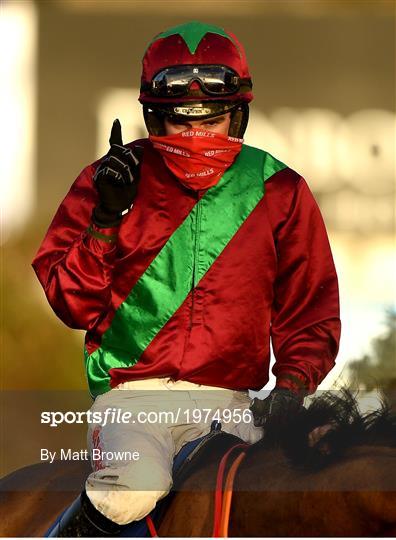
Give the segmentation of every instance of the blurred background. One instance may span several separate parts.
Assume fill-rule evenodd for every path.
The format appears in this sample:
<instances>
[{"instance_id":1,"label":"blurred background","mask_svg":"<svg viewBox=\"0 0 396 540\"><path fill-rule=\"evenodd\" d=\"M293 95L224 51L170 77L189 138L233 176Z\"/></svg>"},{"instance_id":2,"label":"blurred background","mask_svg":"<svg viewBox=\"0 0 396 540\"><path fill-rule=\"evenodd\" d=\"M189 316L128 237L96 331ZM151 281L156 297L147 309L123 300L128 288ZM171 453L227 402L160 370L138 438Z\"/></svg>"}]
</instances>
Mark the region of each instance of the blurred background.
<instances>
[{"instance_id":1,"label":"blurred background","mask_svg":"<svg viewBox=\"0 0 396 540\"><path fill-rule=\"evenodd\" d=\"M368 392L378 385L388 390L395 386L396 368L395 329L396 270L395 235L395 5L393 1L326 0L251 0L3 0L1 6L0 35L1 53L1 172L2 316L1 383L8 400L2 414L13 404L13 422L18 422L21 391L56 390L86 390L83 360L83 332L69 329L52 312L30 265L58 206L81 170L107 152L109 132L114 118L120 118L125 142L147 135L137 99L142 55L152 37L170 26L196 19L225 27L235 33L245 46L254 85L254 98L245 142L268 151L304 176L315 195L325 220L339 278L343 332L337 364L321 385L325 390L341 380L357 383ZM19 466L17 444L9 445L2 467L5 472Z\"/></svg>"}]
</instances>

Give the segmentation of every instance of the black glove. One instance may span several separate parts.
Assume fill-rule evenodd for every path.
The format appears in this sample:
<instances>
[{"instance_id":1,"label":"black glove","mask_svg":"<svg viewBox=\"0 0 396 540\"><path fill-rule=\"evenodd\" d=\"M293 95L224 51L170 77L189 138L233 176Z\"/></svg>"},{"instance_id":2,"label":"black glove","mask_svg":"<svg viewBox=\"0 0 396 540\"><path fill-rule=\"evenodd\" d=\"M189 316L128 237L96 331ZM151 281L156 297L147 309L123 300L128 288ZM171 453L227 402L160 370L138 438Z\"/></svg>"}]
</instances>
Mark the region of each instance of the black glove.
<instances>
[{"instance_id":1,"label":"black glove","mask_svg":"<svg viewBox=\"0 0 396 540\"><path fill-rule=\"evenodd\" d=\"M280 424L289 419L301 410L303 402L303 397L290 390L282 388L274 388L271 392L268 397L264 399L254 398L250 405L250 409L253 415L254 425L257 427L262 427L273 423Z\"/></svg>"},{"instance_id":2,"label":"black glove","mask_svg":"<svg viewBox=\"0 0 396 540\"><path fill-rule=\"evenodd\" d=\"M99 203L94 210L92 216L93 222L100 227L110 227L119 225L122 218L122 212L129 210L136 195L137 187L140 171L140 164L143 152L143 147L135 147L132 151L130 148L123 146L121 128L121 124L117 118L113 123L109 142L111 147L108 153L97 169L93 179L99 195Z\"/></svg>"}]
</instances>

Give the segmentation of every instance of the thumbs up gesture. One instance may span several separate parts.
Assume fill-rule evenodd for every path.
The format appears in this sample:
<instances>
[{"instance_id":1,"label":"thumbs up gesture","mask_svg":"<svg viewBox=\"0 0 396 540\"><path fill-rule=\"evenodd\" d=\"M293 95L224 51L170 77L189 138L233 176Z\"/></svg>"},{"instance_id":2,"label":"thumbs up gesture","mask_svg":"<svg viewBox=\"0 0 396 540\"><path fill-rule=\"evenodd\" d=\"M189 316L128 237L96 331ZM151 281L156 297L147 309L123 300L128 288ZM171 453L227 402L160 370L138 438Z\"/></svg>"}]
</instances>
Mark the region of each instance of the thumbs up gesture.
<instances>
[{"instance_id":1,"label":"thumbs up gesture","mask_svg":"<svg viewBox=\"0 0 396 540\"><path fill-rule=\"evenodd\" d=\"M92 216L94 223L100 227L112 227L120 224L123 214L130 209L136 195L138 182L140 173L140 167L143 151L143 147L136 147L133 150L123 145L120 120L116 119L113 124L109 141L110 145L109 151L98 167L93 178L97 190L99 195L99 203L94 210Z\"/></svg>"}]
</instances>

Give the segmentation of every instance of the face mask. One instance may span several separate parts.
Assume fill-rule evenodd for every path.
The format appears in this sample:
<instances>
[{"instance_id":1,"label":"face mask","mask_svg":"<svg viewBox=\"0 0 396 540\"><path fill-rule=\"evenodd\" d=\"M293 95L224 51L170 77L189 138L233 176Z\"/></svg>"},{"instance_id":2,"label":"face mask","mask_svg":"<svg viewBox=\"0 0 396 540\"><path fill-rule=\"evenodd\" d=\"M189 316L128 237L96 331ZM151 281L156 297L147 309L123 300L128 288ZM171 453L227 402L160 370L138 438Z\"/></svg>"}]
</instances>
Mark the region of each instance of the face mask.
<instances>
[{"instance_id":1,"label":"face mask","mask_svg":"<svg viewBox=\"0 0 396 540\"><path fill-rule=\"evenodd\" d=\"M153 145L161 154L167 166L176 177L187 187L194 190L206 189L215 185L227 169L231 166L242 147L243 139L231 137L197 128L193 128L173 135L161 136L148 136Z\"/></svg>"}]
</instances>

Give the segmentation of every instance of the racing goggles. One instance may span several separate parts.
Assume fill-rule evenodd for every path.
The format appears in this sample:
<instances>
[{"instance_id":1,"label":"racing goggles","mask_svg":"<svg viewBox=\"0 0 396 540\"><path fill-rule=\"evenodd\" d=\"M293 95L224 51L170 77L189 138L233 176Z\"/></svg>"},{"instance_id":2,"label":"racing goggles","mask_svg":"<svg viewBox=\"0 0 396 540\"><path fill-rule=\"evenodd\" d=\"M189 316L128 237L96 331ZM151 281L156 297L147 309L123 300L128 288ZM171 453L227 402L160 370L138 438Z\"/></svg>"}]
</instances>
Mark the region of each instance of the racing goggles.
<instances>
[{"instance_id":1,"label":"racing goggles","mask_svg":"<svg viewBox=\"0 0 396 540\"><path fill-rule=\"evenodd\" d=\"M145 84L142 90L149 90L152 96L161 97L180 97L188 94L191 84L196 81L204 93L213 96L225 96L234 94L240 91L248 91L253 87L250 78L241 78L233 69L220 65L181 65L166 68L157 73L153 78L151 82Z\"/></svg>"}]
</instances>

